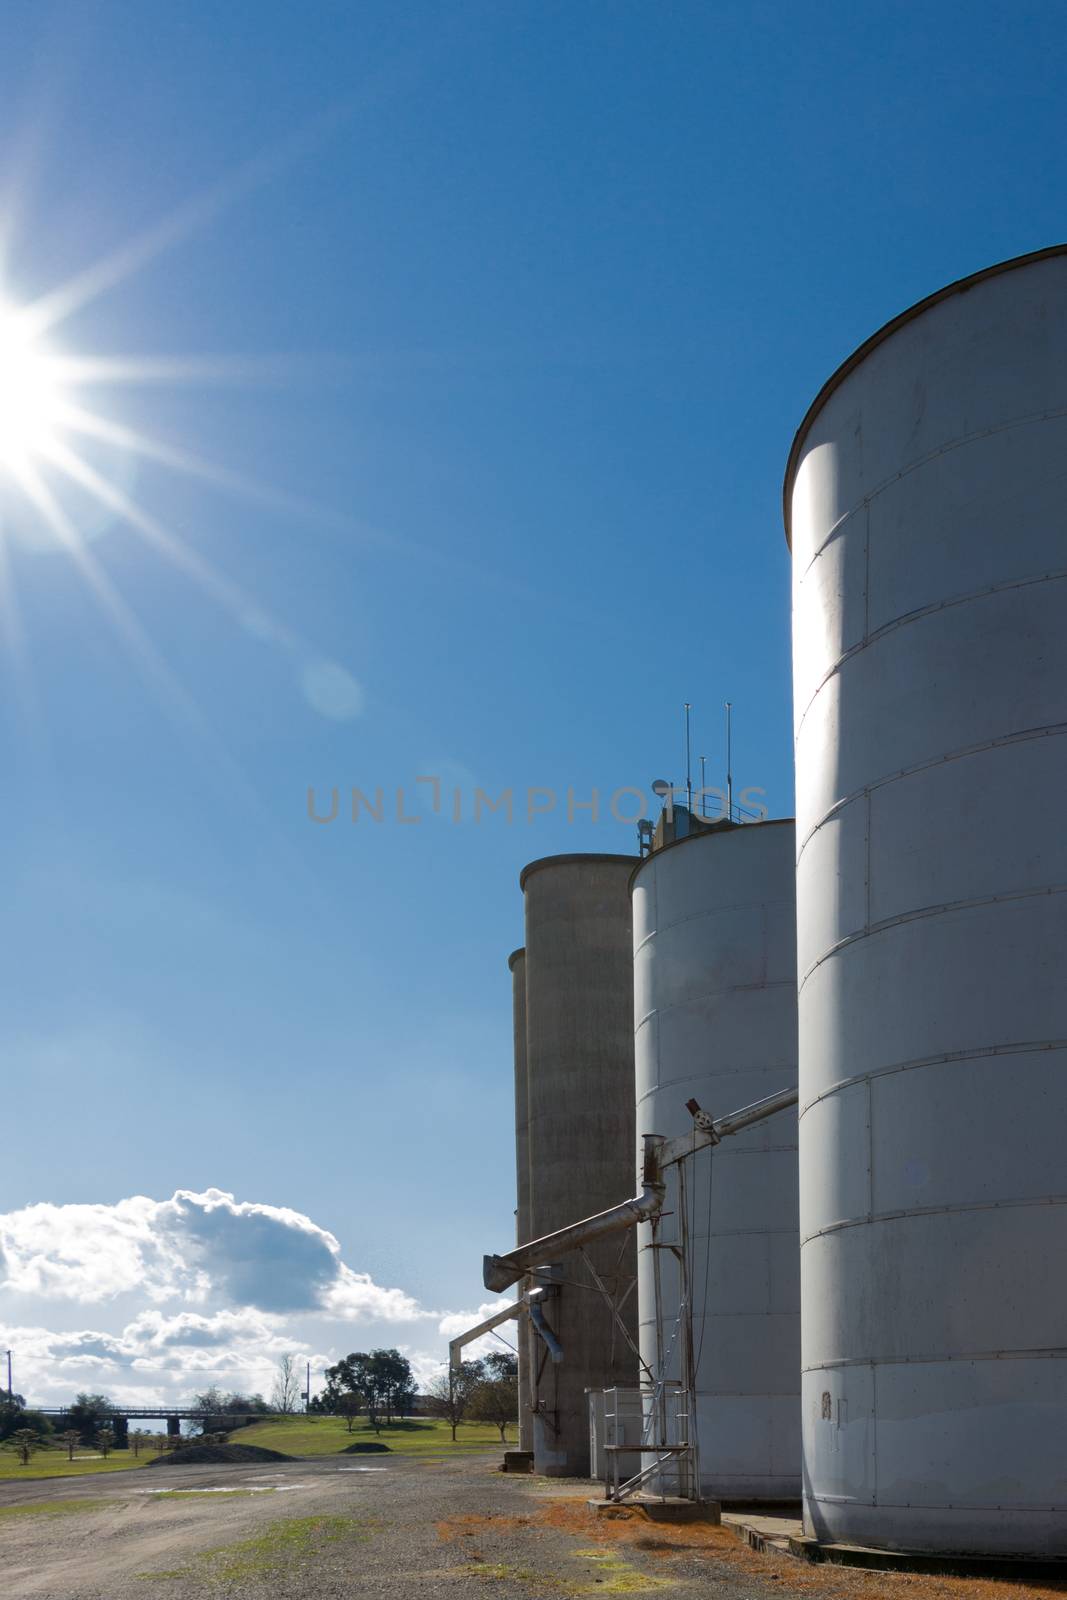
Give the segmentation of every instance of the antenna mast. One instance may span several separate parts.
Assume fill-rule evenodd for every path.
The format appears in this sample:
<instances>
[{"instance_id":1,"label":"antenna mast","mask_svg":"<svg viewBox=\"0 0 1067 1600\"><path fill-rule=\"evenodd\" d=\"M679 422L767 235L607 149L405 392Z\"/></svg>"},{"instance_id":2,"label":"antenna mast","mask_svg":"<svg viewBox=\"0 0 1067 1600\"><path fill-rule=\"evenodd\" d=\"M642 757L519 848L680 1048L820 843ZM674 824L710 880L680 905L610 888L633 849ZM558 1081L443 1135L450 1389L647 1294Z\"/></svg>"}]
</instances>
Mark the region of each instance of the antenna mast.
<instances>
[{"instance_id":1,"label":"antenna mast","mask_svg":"<svg viewBox=\"0 0 1067 1600\"><path fill-rule=\"evenodd\" d=\"M728 815L729 820L733 821L732 774L732 704L729 700L724 705L726 717L727 787Z\"/></svg>"},{"instance_id":2,"label":"antenna mast","mask_svg":"<svg viewBox=\"0 0 1067 1600\"><path fill-rule=\"evenodd\" d=\"M690 719L691 703L685 701L684 705L685 719L686 772L687 806L690 812L692 811L692 782L690 744Z\"/></svg>"}]
</instances>

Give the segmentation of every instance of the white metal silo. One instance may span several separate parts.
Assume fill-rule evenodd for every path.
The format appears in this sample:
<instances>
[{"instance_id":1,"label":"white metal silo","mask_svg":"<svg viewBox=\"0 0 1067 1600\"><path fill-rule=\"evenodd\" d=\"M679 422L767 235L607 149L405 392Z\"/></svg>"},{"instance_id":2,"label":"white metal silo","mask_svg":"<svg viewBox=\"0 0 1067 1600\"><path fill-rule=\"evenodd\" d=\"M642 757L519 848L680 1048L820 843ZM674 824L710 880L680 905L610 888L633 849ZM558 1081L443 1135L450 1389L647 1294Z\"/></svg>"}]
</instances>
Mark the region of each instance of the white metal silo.
<instances>
[{"instance_id":1,"label":"white metal silo","mask_svg":"<svg viewBox=\"0 0 1067 1600\"><path fill-rule=\"evenodd\" d=\"M669 1170L665 1215L654 1237L650 1223L639 1228L638 1272L641 1352L648 1369L658 1376L664 1357L671 1376L682 1382L674 1321L681 1297L673 1246L683 1243L683 1213L690 1254L701 1492L711 1499L779 1501L799 1498L801 1461L796 1111L791 1109ZM788 821L712 829L680 839L648 856L633 874L636 1130L673 1137L693 1129L686 1102L692 1098L713 1115L721 1115L797 1083L794 827ZM654 1279L657 1257L662 1280L662 1320L657 1319Z\"/></svg>"},{"instance_id":2,"label":"white metal silo","mask_svg":"<svg viewBox=\"0 0 1067 1600\"><path fill-rule=\"evenodd\" d=\"M786 517L793 549L805 1489L807 1527L820 1538L943 1553L1067 1556L1067 832L1062 817L1067 768L1067 246L996 266L935 294L878 332L826 384L797 434L786 475Z\"/></svg>"}]
</instances>

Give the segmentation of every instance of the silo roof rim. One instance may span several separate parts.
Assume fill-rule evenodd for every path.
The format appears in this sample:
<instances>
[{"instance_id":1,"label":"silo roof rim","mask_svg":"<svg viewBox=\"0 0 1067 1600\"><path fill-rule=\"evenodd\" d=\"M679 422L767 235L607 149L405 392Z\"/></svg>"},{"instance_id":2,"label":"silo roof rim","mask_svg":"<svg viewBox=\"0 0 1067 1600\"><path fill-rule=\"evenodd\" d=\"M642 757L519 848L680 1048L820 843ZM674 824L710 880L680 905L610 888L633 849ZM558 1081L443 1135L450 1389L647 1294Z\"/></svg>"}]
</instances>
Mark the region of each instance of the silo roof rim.
<instances>
[{"instance_id":1,"label":"silo roof rim","mask_svg":"<svg viewBox=\"0 0 1067 1600\"><path fill-rule=\"evenodd\" d=\"M524 890L527 879L533 872L553 866L586 863L608 863L633 864L641 858L630 855L603 853L565 853L536 859L525 866L520 873L519 882L520 891Z\"/></svg>"},{"instance_id":2,"label":"silo roof rim","mask_svg":"<svg viewBox=\"0 0 1067 1600\"><path fill-rule=\"evenodd\" d=\"M795 827L795 817L764 819L760 821L734 825L730 829L712 830L702 830L668 842L638 860L630 876L629 885L631 896L639 872L650 862L655 860L666 852L695 841L731 837L743 832L747 833L759 828L787 825Z\"/></svg>"},{"instance_id":3,"label":"silo roof rim","mask_svg":"<svg viewBox=\"0 0 1067 1600\"><path fill-rule=\"evenodd\" d=\"M513 970L515 964L518 959L525 956L525 947L519 947L511 952L507 959L508 970Z\"/></svg>"},{"instance_id":4,"label":"silo roof rim","mask_svg":"<svg viewBox=\"0 0 1067 1600\"><path fill-rule=\"evenodd\" d=\"M1067 241L999 262L952 282L922 299L887 322L853 351L834 371L820 389L808 409L794 437L788 457L783 485L783 516L787 546L791 547L790 491L802 448L813 422L831 395L871 351L906 324L941 302L957 294L964 293L981 282L1004 273L1048 259L1067 254Z\"/></svg>"}]
</instances>

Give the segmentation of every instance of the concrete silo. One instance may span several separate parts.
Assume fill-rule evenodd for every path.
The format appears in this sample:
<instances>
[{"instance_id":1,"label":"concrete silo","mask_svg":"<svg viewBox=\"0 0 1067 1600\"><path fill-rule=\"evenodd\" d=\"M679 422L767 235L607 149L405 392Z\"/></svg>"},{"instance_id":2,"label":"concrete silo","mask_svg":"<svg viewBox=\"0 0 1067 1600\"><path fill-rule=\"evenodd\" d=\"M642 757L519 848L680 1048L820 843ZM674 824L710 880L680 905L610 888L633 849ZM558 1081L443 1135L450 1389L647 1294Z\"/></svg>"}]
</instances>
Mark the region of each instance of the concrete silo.
<instances>
[{"instance_id":1,"label":"concrete silo","mask_svg":"<svg viewBox=\"0 0 1067 1600\"><path fill-rule=\"evenodd\" d=\"M532 862L519 878L525 896L526 1008L530 1237L539 1237L625 1200L634 1190L633 979L629 876L636 858L606 855L562 855ZM586 1475L590 1461L587 1389L636 1383L637 1363L605 1299L596 1291L585 1260L571 1255L544 1313L562 1349L561 1361L549 1360L543 1341L532 1338L537 1400L533 1418L534 1470L549 1475ZM637 1267L633 1231L623 1237L590 1244L587 1258L607 1289L620 1297L632 1286ZM630 1291L620 1311L631 1337L636 1343L636 1296Z\"/></svg>"},{"instance_id":2,"label":"concrete silo","mask_svg":"<svg viewBox=\"0 0 1067 1600\"><path fill-rule=\"evenodd\" d=\"M682 1382L674 1323L682 1296L673 1246L682 1243L682 1218L690 1256L700 1491L708 1500L792 1501L800 1498L800 1320L797 1197L797 1127L795 1108L668 1169L664 1219L639 1228L640 1348L654 1375L669 1352L670 1376ZM637 1130L675 1137L692 1131L689 1098L715 1117L797 1084L797 1061L794 826L784 821L703 829L651 853L633 873L636 1103ZM654 1278L658 1258L663 1316L657 1319Z\"/></svg>"},{"instance_id":3,"label":"concrete silo","mask_svg":"<svg viewBox=\"0 0 1067 1600\"><path fill-rule=\"evenodd\" d=\"M516 1162L516 1243L522 1243L531 1237L530 1226L528 1111L528 1095L526 1045L526 994L525 949L519 948L507 959L512 978ZM532 1415L529 1402L531 1369L530 1328L524 1315L517 1323L519 1410L519 1450L532 1450Z\"/></svg>"},{"instance_id":4,"label":"concrete silo","mask_svg":"<svg viewBox=\"0 0 1067 1600\"><path fill-rule=\"evenodd\" d=\"M993 267L930 297L874 335L825 385L798 432L786 474L785 510L793 551L805 1488L807 1528L820 1538L925 1552L1067 1557L1067 1163L1067 836L1061 806L1067 787L1067 246Z\"/></svg>"}]
</instances>

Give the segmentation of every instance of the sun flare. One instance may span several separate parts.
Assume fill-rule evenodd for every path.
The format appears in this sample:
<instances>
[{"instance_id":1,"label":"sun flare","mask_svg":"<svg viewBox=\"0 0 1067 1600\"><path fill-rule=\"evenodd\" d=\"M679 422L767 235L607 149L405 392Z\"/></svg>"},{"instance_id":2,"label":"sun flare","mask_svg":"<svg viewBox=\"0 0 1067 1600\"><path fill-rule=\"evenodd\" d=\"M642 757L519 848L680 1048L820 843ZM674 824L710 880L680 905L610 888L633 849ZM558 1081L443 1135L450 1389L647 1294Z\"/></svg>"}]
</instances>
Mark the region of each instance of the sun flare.
<instances>
[{"instance_id":1,"label":"sun flare","mask_svg":"<svg viewBox=\"0 0 1067 1600\"><path fill-rule=\"evenodd\" d=\"M59 360L34 332L30 318L20 309L0 302L0 468L20 478L39 458L48 454L61 441L64 410L67 402L61 378Z\"/></svg>"}]
</instances>

